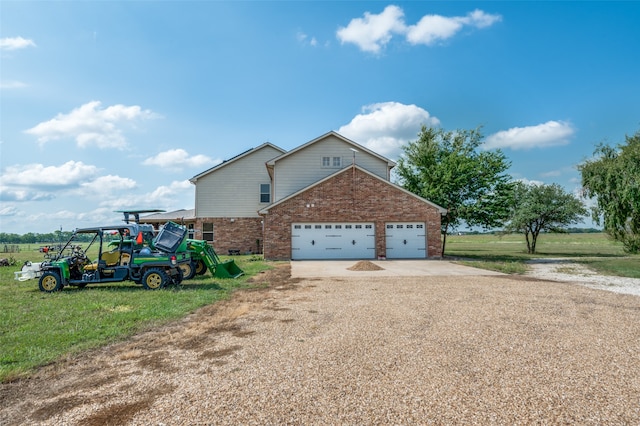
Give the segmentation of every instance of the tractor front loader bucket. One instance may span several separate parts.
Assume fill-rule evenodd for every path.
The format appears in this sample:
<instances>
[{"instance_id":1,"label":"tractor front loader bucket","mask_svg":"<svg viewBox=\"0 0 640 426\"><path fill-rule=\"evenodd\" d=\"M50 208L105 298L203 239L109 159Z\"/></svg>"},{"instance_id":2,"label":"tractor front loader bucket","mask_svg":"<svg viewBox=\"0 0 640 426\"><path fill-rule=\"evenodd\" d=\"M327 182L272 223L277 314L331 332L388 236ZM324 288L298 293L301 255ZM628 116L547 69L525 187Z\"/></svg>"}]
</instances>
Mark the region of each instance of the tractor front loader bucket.
<instances>
[{"instance_id":1,"label":"tractor front loader bucket","mask_svg":"<svg viewBox=\"0 0 640 426\"><path fill-rule=\"evenodd\" d=\"M234 260L230 260L222 262L213 248L205 240L199 240L187 239L187 248L192 252L192 258L199 259L204 263L211 272L214 277L223 278L237 278L244 275L244 271L235 264Z\"/></svg>"},{"instance_id":2,"label":"tractor front loader bucket","mask_svg":"<svg viewBox=\"0 0 640 426\"><path fill-rule=\"evenodd\" d=\"M233 260L229 260L227 261L218 263L215 268L214 276L220 278L236 278L242 276L245 272L237 266Z\"/></svg>"}]
</instances>

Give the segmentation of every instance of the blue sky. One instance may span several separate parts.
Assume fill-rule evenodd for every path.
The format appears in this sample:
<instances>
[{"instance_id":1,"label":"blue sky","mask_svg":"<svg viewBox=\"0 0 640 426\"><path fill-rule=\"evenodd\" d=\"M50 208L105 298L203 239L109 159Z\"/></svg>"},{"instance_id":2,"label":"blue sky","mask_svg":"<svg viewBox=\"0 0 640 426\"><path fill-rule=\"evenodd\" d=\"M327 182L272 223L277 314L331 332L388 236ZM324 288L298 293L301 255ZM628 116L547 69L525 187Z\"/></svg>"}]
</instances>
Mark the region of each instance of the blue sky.
<instances>
[{"instance_id":1,"label":"blue sky","mask_svg":"<svg viewBox=\"0 0 640 426\"><path fill-rule=\"evenodd\" d=\"M640 129L640 2L460 2L128 1L1 1L0 6L0 233L46 232L121 221L115 210L134 208L182 209L194 207L194 187L188 179L221 161L267 141L288 150L333 130L394 160L401 154L401 145L416 138L422 124L442 126L446 130L483 128L486 149L501 148L513 165L509 171L514 178L563 185L569 192L579 190L579 174L574 166L590 157L597 142L622 143L625 135Z\"/></svg>"}]
</instances>

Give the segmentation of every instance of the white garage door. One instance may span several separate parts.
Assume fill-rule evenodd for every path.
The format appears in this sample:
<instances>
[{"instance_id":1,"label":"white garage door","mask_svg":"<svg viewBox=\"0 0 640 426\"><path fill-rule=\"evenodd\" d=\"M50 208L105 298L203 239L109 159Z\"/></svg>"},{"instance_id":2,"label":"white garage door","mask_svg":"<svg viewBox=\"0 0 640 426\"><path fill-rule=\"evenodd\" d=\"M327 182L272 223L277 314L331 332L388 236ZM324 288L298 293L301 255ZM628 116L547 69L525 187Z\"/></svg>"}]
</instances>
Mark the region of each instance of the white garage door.
<instances>
[{"instance_id":1,"label":"white garage door","mask_svg":"<svg viewBox=\"0 0 640 426\"><path fill-rule=\"evenodd\" d=\"M373 223L293 223L292 228L292 259L296 260L305 259L371 259L375 257L375 228Z\"/></svg>"},{"instance_id":2,"label":"white garage door","mask_svg":"<svg viewBox=\"0 0 640 426\"><path fill-rule=\"evenodd\" d=\"M418 258L427 258L426 241L426 227L424 222L409 222L407 223L386 223L386 257L399 259Z\"/></svg>"}]
</instances>

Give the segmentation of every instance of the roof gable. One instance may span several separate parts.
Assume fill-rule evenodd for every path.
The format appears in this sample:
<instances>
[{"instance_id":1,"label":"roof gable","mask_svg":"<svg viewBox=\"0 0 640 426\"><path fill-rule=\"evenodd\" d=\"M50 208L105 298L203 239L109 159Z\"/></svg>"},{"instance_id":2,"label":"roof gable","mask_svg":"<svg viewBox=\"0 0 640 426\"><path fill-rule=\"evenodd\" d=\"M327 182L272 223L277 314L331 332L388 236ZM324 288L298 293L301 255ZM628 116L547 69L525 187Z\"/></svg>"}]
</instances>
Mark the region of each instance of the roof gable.
<instances>
[{"instance_id":1,"label":"roof gable","mask_svg":"<svg viewBox=\"0 0 640 426\"><path fill-rule=\"evenodd\" d=\"M382 183L394 187L394 188L403 192L439 210L440 214L446 214L447 210L440 206L413 193L407 190L402 187L384 179L377 175L357 165L353 165L350 167L344 168L292 194L273 203L258 211L259 214L267 214L270 209L293 198L294 198L306 191L315 187L343 173L351 172L354 168L376 179Z\"/></svg>"},{"instance_id":2,"label":"roof gable","mask_svg":"<svg viewBox=\"0 0 640 426\"><path fill-rule=\"evenodd\" d=\"M195 184L197 180L226 166L235 162L243 158L245 158L267 147L273 148L283 154L287 151L269 142L267 142L257 147L252 148L237 155L216 165L205 171L201 173L196 175L188 180L192 183Z\"/></svg>"},{"instance_id":3,"label":"roof gable","mask_svg":"<svg viewBox=\"0 0 640 426\"><path fill-rule=\"evenodd\" d=\"M305 149L310 146L321 142L331 136L335 137L348 144L353 146L357 150L365 152L387 163L388 167L390 168L394 167L396 163L389 159L345 137L334 131L331 131L291 150L279 156L274 158L267 162L267 167L273 167L277 161L292 155L294 155L298 152Z\"/></svg>"}]
</instances>

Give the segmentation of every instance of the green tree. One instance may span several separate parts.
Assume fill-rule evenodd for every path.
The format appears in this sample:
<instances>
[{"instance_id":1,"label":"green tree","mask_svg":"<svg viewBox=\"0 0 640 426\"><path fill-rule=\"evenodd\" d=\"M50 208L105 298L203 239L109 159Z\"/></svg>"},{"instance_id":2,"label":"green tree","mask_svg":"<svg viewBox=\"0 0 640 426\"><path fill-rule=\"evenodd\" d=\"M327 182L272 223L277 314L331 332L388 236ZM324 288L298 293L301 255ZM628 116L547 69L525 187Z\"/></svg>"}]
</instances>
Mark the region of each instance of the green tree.
<instances>
[{"instance_id":1,"label":"green tree","mask_svg":"<svg viewBox=\"0 0 640 426\"><path fill-rule=\"evenodd\" d=\"M442 217L442 251L444 255L447 233L464 222L470 226L481 226L485 228L501 226L508 213L508 204L505 196L509 191L511 178L506 172L510 165L505 156L500 150L486 151L480 149L483 139L480 129L449 131L437 128L423 126L417 140L409 142L403 149L403 155L399 160L396 172L404 188L447 209L447 213Z\"/></svg>"},{"instance_id":2,"label":"green tree","mask_svg":"<svg viewBox=\"0 0 640 426\"><path fill-rule=\"evenodd\" d=\"M630 253L640 253L640 130L632 136L625 136L626 144L615 147L603 144L597 146L594 153L594 158L586 161L578 166L582 176L582 184L585 196L596 199L596 206L592 208L592 215L595 222L599 224L604 222L604 230L616 240L622 242L625 250Z\"/></svg>"},{"instance_id":3,"label":"green tree","mask_svg":"<svg viewBox=\"0 0 640 426\"><path fill-rule=\"evenodd\" d=\"M512 207L509 221L503 231L521 233L525 235L528 253L535 254L537 241L539 234L544 231L549 232L566 232L565 228L569 225L579 222L581 218L588 214L583 202L574 195L566 192L559 184L544 185L528 184L516 181L513 185Z\"/></svg>"}]
</instances>

